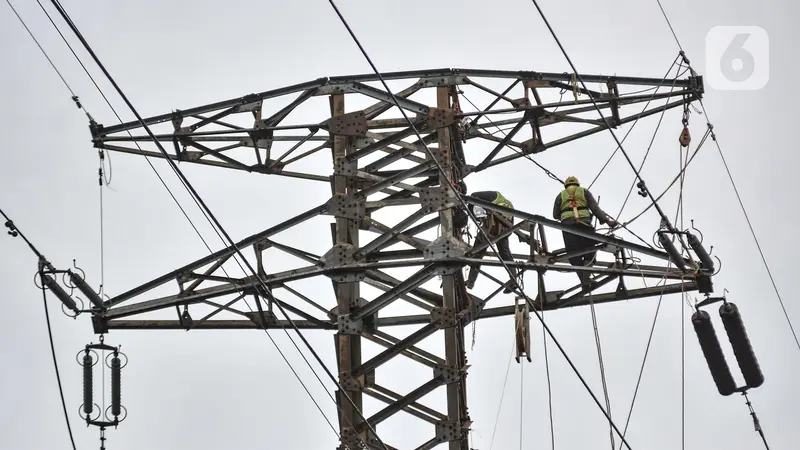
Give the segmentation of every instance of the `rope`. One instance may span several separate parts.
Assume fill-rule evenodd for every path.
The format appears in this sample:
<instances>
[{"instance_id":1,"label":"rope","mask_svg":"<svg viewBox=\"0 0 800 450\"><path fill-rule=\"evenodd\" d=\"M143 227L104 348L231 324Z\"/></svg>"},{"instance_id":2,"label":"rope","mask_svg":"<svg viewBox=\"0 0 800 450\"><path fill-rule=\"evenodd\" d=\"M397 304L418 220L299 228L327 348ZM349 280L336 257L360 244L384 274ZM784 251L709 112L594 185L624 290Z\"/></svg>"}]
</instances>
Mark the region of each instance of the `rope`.
<instances>
[{"instance_id":1,"label":"rope","mask_svg":"<svg viewBox=\"0 0 800 450\"><path fill-rule=\"evenodd\" d=\"M685 450L686 440L686 360L685 356L686 352L685 343L685 310L687 298L684 288L683 277L681 279L681 313L680 317L681 329L681 441L682 445L680 449ZM679 164L681 176L679 193L678 208L680 216L680 225L681 229L685 229L684 218L684 204L683 199L685 176L685 168L683 155L683 151L680 147L678 152L679 158ZM688 162L688 145L686 151L686 161Z\"/></svg>"},{"instance_id":2,"label":"rope","mask_svg":"<svg viewBox=\"0 0 800 450\"><path fill-rule=\"evenodd\" d=\"M547 337L545 329L543 327L543 348L547 383L548 397L549 421L550 428L551 450L555 450L555 438L553 414L552 390L551 385L551 381L547 343ZM542 309L542 318L543 322L545 317L544 309Z\"/></svg>"},{"instance_id":3,"label":"rope","mask_svg":"<svg viewBox=\"0 0 800 450\"><path fill-rule=\"evenodd\" d=\"M104 153L102 149L99 152L100 166L98 170L99 198L99 213L100 247L100 280L99 295L102 300L104 297L104 275L105 271L104 256L105 253L104 248L104 209L103 186L105 180L107 186L109 181L104 179L103 160Z\"/></svg>"},{"instance_id":4,"label":"rope","mask_svg":"<svg viewBox=\"0 0 800 450\"><path fill-rule=\"evenodd\" d=\"M611 408L605 372L604 363L596 315L595 306L593 300L593 295L591 291L589 294L589 299L592 322L597 352L602 385L606 405L606 409L611 416ZM613 428L609 427L611 450L615 450L615 444Z\"/></svg>"},{"instance_id":5,"label":"rope","mask_svg":"<svg viewBox=\"0 0 800 450\"><path fill-rule=\"evenodd\" d=\"M666 287L666 274L657 284L665 283L660 293L649 334L642 362L626 420L623 436L626 435L629 426L643 376L644 371L651 346L655 328L663 299L664 291ZM682 311L681 315L682 331L681 345L682 349L682 442L685 449L685 331L684 333L685 322L683 321L685 298L682 285ZM680 173L684 173L686 167L681 160L682 169ZM671 265L671 261L668 261L666 267L667 270ZM634 261L633 252L630 252L631 261ZM647 286L646 279L642 276L646 288ZM676 211L676 223L678 219L678 211ZM634 262L634 265L638 268L638 264ZM622 446L618 447L621 450ZM688 165L688 158L686 164Z\"/></svg>"},{"instance_id":6,"label":"rope","mask_svg":"<svg viewBox=\"0 0 800 450\"><path fill-rule=\"evenodd\" d=\"M663 288L660 294L658 300L646 346L642 362L640 368L630 406L624 428L623 436L627 435L628 428L631 420L635 404L643 376L644 371L650 350L655 328L663 299L664 290ZM664 281L664 288L666 287L666 275L658 284ZM622 444L620 444L619 449L622 450ZM668 268L670 264L668 261L667 268Z\"/></svg>"},{"instance_id":7,"label":"rope","mask_svg":"<svg viewBox=\"0 0 800 450\"><path fill-rule=\"evenodd\" d=\"M519 423L519 449L523 450L523 439L524 423L523 419L524 405L524 369L525 363L519 364L520 368L520 400Z\"/></svg>"},{"instance_id":8,"label":"rope","mask_svg":"<svg viewBox=\"0 0 800 450\"><path fill-rule=\"evenodd\" d=\"M509 357L508 364L500 396L500 398L497 410L495 422L489 446L489 450L492 450L493 445L496 434L498 428L500 415L504 397L504 394L507 386L508 378L510 371L511 363L514 357L516 343L515 341L512 345L511 355L510 353Z\"/></svg>"}]
</instances>

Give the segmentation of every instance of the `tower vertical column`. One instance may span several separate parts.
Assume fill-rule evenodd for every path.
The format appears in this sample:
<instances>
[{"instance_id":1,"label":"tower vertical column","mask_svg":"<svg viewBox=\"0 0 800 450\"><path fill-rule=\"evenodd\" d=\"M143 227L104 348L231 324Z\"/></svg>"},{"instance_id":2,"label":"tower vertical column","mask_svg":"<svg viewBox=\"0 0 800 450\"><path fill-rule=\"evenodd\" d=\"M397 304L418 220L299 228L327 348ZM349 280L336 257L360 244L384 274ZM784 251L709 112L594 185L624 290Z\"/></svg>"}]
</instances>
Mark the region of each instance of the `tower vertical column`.
<instances>
[{"instance_id":1,"label":"tower vertical column","mask_svg":"<svg viewBox=\"0 0 800 450\"><path fill-rule=\"evenodd\" d=\"M447 437L450 450L468 450L468 435L469 419L466 400L466 388L465 377L466 357L464 345L464 327L461 320L455 320L455 325L444 329L445 345L445 358L448 368L461 375L447 384L447 406L448 428L453 431ZM456 276L462 272L459 266L443 272L443 308L450 314L456 314L465 308L459 301L456 291ZM448 177L453 181L452 138L449 126L438 129L438 151L431 152L436 156ZM449 240L454 239L453 215L451 208L440 211L440 239ZM450 88L446 86L437 87L437 108L445 110L450 109ZM451 187L446 177L439 173L439 187Z\"/></svg>"},{"instance_id":2,"label":"tower vertical column","mask_svg":"<svg viewBox=\"0 0 800 450\"><path fill-rule=\"evenodd\" d=\"M358 333L346 332L340 329L334 337L335 341L340 382L346 391L337 391L337 404L339 411L339 427L342 444L340 450L346 446L352 447L353 442L366 440L366 432L361 433L361 440L357 437L354 428L361 420L359 412L363 410L362 393L353 387L352 383L341 382L341 374L348 374L356 367L361 366L361 338ZM351 194L356 190L352 177L346 174L355 172L358 161L347 162L346 156L354 151L351 137L338 135L333 137L332 150L335 171L332 180L333 196ZM333 229L333 242L335 246L345 247L353 251L359 247L359 219L337 217ZM356 307L360 296L359 281L334 281L337 303L337 314L346 316ZM334 94L330 96L331 117L345 115L345 94ZM345 398L346 394L352 399L352 403Z\"/></svg>"}]
</instances>

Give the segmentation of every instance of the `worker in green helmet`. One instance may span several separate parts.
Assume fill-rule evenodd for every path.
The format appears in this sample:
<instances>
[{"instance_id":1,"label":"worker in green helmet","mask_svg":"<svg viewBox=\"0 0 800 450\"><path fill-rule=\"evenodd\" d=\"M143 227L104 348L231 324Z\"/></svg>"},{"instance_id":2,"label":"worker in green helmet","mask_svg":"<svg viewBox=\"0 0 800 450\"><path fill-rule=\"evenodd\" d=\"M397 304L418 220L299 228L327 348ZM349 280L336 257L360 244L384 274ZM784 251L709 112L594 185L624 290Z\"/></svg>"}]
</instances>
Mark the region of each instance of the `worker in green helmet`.
<instances>
[{"instance_id":1,"label":"worker in green helmet","mask_svg":"<svg viewBox=\"0 0 800 450\"><path fill-rule=\"evenodd\" d=\"M594 231L593 217L597 217L599 221L612 227L616 226L617 222L602 210L589 190L581 187L577 177L571 176L564 181L564 188L555 199L553 210L553 217L565 225L582 229ZM562 231L566 252L573 252L587 249L595 246L596 241L567 231ZM574 266L590 266L595 261L596 251L569 258L570 264ZM590 281L588 273L579 272L578 275L582 285L588 285Z\"/></svg>"},{"instance_id":2,"label":"worker in green helmet","mask_svg":"<svg viewBox=\"0 0 800 450\"><path fill-rule=\"evenodd\" d=\"M493 240L513 226L514 217L510 215L486 210L478 206L469 204L469 209L480 222L480 226L488 237ZM498 191L479 191L471 193L473 197L490 202L513 210L513 204ZM509 245L509 236L498 239L495 243L501 260L508 262L514 261ZM477 279L480 266L479 264L471 264L466 284L467 289L472 289ZM477 247L486 243L486 238L483 233L478 232L473 246ZM504 293L512 293L513 279L504 286ZM488 248L478 251L474 257L480 259L484 257ZM516 274L516 270L512 267L512 272Z\"/></svg>"}]
</instances>

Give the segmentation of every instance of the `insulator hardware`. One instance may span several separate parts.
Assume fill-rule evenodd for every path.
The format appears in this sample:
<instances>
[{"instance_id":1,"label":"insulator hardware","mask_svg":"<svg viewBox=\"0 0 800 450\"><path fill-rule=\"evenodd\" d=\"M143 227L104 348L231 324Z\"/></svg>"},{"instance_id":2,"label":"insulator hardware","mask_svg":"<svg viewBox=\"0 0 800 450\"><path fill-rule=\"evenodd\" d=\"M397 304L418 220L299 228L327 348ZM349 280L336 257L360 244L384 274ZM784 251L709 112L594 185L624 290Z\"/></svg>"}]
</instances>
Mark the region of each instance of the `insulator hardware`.
<instances>
[{"instance_id":1,"label":"insulator hardware","mask_svg":"<svg viewBox=\"0 0 800 450\"><path fill-rule=\"evenodd\" d=\"M637 184L638 191L638 195L645 197L647 196L647 189L645 184L644 181L639 181Z\"/></svg>"},{"instance_id":2,"label":"insulator hardware","mask_svg":"<svg viewBox=\"0 0 800 450\"><path fill-rule=\"evenodd\" d=\"M673 263L680 269L682 270L686 267L684 259L679 252L666 233L660 232L658 234L658 238L661 245L668 254Z\"/></svg>"},{"instance_id":3,"label":"insulator hardware","mask_svg":"<svg viewBox=\"0 0 800 450\"><path fill-rule=\"evenodd\" d=\"M736 384L733 378L717 337L709 314L705 311L701 310L697 310L692 316L691 320L700 345L713 379L720 394L726 396L733 394L737 389Z\"/></svg>"},{"instance_id":4,"label":"insulator hardware","mask_svg":"<svg viewBox=\"0 0 800 450\"><path fill-rule=\"evenodd\" d=\"M83 397L84 403L81 408L81 415L88 425L93 425L103 429L110 426L116 426L127 418L127 412L121 402L121 371L127 364L127 358L118 348L105 344L101 335L99 344L89 344L80 352L84 354L79 361L83 370L83 384L84 388ZM94 395L93 390L94 366L98 361L104 362L110 370L111 386L110 405L95 405L93 401ZM99 411L96 417L91 417L94 406L98 406ZM105 357L96 355L101 352Z\"/></svg>"},{"instance_id":5,"label":"insulator hardware","mask_svg":"<svg viewBox=\"0 0 800 450\"><path fill-rule=\"evenodd\" d=\"M710 255L705 249L700 240L696 236L691 233L686 232L687 238L689 244L697 255L704 267L706 269L712 272L715 270L715 265L713 260Z\"/></svg>"},{"instance_id":6,"label":"insulator hardware","mask_svg":"<svg viewBox=\"0 0 800 450\"><path fill-rule=\"evenodd\" d=\"M682 131L679 137L679 142L681 146L681 147L685 148L689 146L691 142L691 136L689 130L687 126L684 126Z\"/></svg>"},{"instance_id":7,"label":"insulator hardware","mask_svg":"<svg viewBox=\"0 0 800 450\"><path fill-rule=\"evenodd\" d=\"M764 381L764 377L745 329L742 318L737 306L729 301L720 306L719 313L721 318L736 358L746 384L748 388L756 388L762 385Z\"/></svg>"},{"instance_id":8,"label":"insulator hardware","mask_svg":"<svg viewBox=\"0 0 800 450\"><path fill-rule=\"evenodd\" d=\"M71 281L98 309L105 310L106 308L102 299L88 284L81 276L74 272L70 271L68 273Z\"/></svg>"},{"instance_id":9,"label":"insulator hardware","mask_svg":"<svg viewBox=\"0 0 800 450\"><path fill-rule=\"evenodd\" d=\"M8 235L13 236L11 237L16 237L18 236L18 232L16 228L11 220L6 220L5 225L8 229Z\"/></svg>"},{"instance_id":10,"label":"insulator hardware","mask_svg":"<svg viewBox=\"0 0 800 450\"><path fill-rule=\"evenodd\" d=\"M111 362L111 414L117 419L121 412L121 362L119 357L115 355Z\"/></svg>"},{"instance_id":11,"label":"insulator hardware","mask_svg":"<svg viewBox=\"0 0 800 450\"><path fill-rule=\"evenodd\" d=\"M58 284L54 278L49 275L45 274L42 277L45 286L68 308L74 312L78 313L79 311L76 303L66 291Z\"/></svg>"},{"instance_id":12,"label":"insulator hardware","mask_svg":"<svg viewBox=\"0 0 800 450\"><path fill-rule=\"evenodd\" d=\"M697 310L692 317L692 322L713 378L720 394L726 396L736 392L746 393L748 389L760 387L764 382L764 377L745 329L741 315L736 305L727 301L725 297L717 298L709 297L698 305ZM698 308L702 306L706 306L720 301L724 303L719 307L719 313L735 356L745 381L745 386L737 387L731 375L730 370L723 354L708 313Z\"/></svg>"},{"instance_id":13,"label":"insulator hardware","mask_svg":"<svg viewBox=\"0 0 800 450\"><path fill-rule=\"evenodd\" d=\"M82 359L83 375L83 385L84 389L83 394L83 411L86 417L90 417L93 411L93 381L92 374L93 361L89 350L87 349Z\"/></svg>"}]
</instances>

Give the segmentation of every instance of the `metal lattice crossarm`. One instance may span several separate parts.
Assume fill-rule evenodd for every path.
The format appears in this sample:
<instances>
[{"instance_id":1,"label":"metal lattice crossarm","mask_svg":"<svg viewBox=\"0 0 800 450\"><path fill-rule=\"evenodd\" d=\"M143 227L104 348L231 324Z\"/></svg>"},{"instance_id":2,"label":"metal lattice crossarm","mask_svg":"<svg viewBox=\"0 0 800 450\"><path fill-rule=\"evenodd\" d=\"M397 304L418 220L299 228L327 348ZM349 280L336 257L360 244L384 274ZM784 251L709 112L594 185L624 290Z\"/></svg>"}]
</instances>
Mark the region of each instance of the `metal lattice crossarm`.
<instances>
[{"instance_id":1,"label":"metal lattice crossarm","mask_svg":"<svg viewBox=\"0 0 800 450\"><path fill-rule=\"evenodd\" d=\"M331 135L351 136L358 150L344 158L348 163L379 151L384 157L359 169L367 179L388 176L380 170L400 159L422 163L425 157L421 144L404 140L414 133L403 118L379 118L394 107L389 92L366 84L378 80L374 74L326 78L145 119L162 142L172 143L174 160L267 174L273 174L329 182L329 175L289 170L291 166L331 145ZM588 98L569 101L543 102L540 92L547 89L568 90L570 95L592 96L601 109L608 112L609 123L616 127L701 98L703 91L702 78L666 79L581 75L585 83L604 85L606 92L584 90L576 85L570 74L460 69L384 73L384 79L408 85L395 93L402 108L413 114L426 142L436 142L436 129L458 123L463 141L478 139L494 143L493 148L474 165L477 171L539 152L603 131L606 127ZM92 126L94 144L101 148L162 158L160 152L145 149L152 144L137 121L109 127ZM340 93L356 95L376 103L339 117L287 123L294 112L316 98ZM481 111L465 112L452 109L453 102L438 108L412 99L441 86L447 86L488 99L489 105ZM572 132L553 131L553 139L543 139L542 134L557 124L580 125L584 130ZM500 138L486 130L490 126L511 127L506 137ZM624 116L622 107L642 103L648 107ZM241 125L230 122L232 118L240 119L244 113L251 113L255 120ZM131 145L133 140L141 145L142 151ZM460 140L455 146L460 155ZM494 90L493 85L506 87ZM168 130L161 124L171 124Z\"/></svg>"},{"instance_id":2,"label":"metal lattice crossarm","mask_svg":"<svg viewBox=\"0 0 800 450\"><path fill-rule=\"evenodd\" d=\"M478 319L514 315L516 307L499 297L508 278L497 278L499 261L494 255L481 261L483 280L497 287L489 296L474 295L466 289L461 269L477 261L476 251L453 227L453 209L459 205L451 187L417 140L413 129L397 115L390 93L371 85L378 77L363 75L328 78L146 119L159 140L173 143L174 160L328 182L332 195L305 212L240 241L234 246L253 259L260 276L241 275L234 262L235 247L223 249L112 298L92 313L96 333L122 329L229 329L288 328L292 323L272 311L279 304L297 328L335 331L339 382L353 403L337 397L342 448L357 448L359 441L381 449L371 430L402 411L430 425L431 436L417 448L429 449L447 441L451 449L468 450L467 433L471 424L466 399L466 363L464 326ZM587 84L603 84L605 92L580 90L569 74L444 69L384 74L384 79L407 86L396 93L402 108L409 111L436 161L457 182L474 173L605 130L587 96L593 96L613 127L693 101L703 95L700 77L672 80L582 75ZM658 249L587 231L602 256L590 267L572 267L567 261L571 254L548 248L546 235L566 229L560 222L465 196L466 201L516 217L517 223L507 234L514 234L526 250L508 264L534 279L535 307L551 310L588 304L590 294L594 304L697 290L710 273L666 268L669 255ZM92 124L94 145L110 150L160 157L160 153L146 150L147 138L136 134L139 122L109 127ZM375 372L401 356L415 361L422 370L418 387L403 394L386 385ZM554 291L544 289L547 273L591 272L592 284ZM285 233L303 225L332 235L330 243L314 238L285 237ZM307 285L322 279L332 281L334 296L307 295ZM460 99L467 94L490 104L481 111L462 111ZM447 391L445 405L426 405L428 395L443 386ZM557 93L567 89L574 99L545 103L546 90ZM257 297L264 300L264 315L254 312L244 301ZM643 280L667 280L661 287L637 287ZM510 127L506 137L495 137L489 127ZM376 408L365 406L364 395L384 404ZM626 116L622 110L636 103L647 104ZM422 342L437 342L438 352L423 349ZM628 251L655 262L634 262ZM334 174L313 172L332 165ZM277 261L280 270L266 269ZM324 117L317 116L322 109L331 111Z\"/></svg>"}]
</instances>

